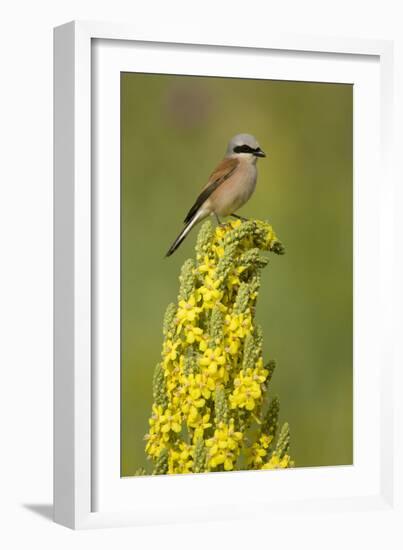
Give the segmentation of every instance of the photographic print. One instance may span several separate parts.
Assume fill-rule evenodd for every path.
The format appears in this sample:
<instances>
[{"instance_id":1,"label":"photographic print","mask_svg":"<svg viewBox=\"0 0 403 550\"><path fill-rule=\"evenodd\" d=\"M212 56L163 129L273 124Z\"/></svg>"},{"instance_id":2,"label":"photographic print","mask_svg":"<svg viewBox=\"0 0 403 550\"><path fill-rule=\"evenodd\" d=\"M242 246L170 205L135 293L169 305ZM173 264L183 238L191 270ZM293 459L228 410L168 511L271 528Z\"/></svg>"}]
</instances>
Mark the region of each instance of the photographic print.
<instances>
[{"instance_id":1,"label":"photographic print","mask_svg":"<svg viewBox=\"0 0 403 550\"><path fill-rule=\"evenodd\" d=\"M121 476L200 473L353 464L353 85L341 84L131 73L121 73Z\"/></svg>"}]
</instances>

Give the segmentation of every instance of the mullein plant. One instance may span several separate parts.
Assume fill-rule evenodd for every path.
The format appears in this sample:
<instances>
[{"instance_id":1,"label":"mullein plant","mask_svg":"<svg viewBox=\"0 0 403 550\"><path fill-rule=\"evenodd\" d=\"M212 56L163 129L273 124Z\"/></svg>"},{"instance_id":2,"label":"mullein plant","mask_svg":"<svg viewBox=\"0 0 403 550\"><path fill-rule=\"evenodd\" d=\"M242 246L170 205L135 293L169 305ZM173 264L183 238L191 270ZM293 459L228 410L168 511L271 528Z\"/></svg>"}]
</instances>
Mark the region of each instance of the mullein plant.
<instances>
[{"instance_id":1,"label":"mullein plant","mask_svg":"<svg viewBox=\"0 0 403 550\"><path fill-rule=\"evenodd\" d=\"M178 301L169 305L166 311L163 327L164 340L161 360L156 366L153 382L153 404L146 441L146 453L152 464L152 475L285 468L294 466L289 454L290 436L287 422L279 430L279 402L276 397L269 399L269 388L275 365L273 359L265 364L262 355L263 333L255 318L261 271L268 263L268 259L260 252L267 251L282 255L285 250L268 223L256 220L243 221L238 220L213 228L211 222L205 222L199 232L196 248L196 260L186 259L181 271ZM137 474L146 474L146 470L139 470Z\"/></svg>"}]
</instances>

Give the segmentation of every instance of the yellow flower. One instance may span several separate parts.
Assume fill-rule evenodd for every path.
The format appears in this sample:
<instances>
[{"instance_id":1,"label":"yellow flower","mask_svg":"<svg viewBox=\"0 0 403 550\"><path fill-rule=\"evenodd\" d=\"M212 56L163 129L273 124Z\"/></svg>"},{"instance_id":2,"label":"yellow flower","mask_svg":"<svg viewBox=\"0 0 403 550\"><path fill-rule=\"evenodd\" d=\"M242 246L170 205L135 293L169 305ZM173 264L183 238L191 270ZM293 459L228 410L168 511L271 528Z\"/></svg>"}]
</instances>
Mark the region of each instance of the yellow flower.
<instances>
[{"instance_id":1,"label":"yellow flower","mask_svg":"<svg viewBox=\"0 0 403 550\"><path fill-rule=\"evenodd\" d=\"M247 463L249 467L258 468L263 464L263 459L267 454L267 450L273 438L274 437L270 435L262 434L258 441L253 444L249 452Z\"/></svg>"},{"instance_id":2,"label":"yellow flower","mask_svg":"<svg viewBox=\"0 0 403 550\"><path fill-rule=\"evenodd\" d=\"M202 372L204 373L193 375L193 374L189 376L189 380L190 388L189 393L193 399L198 399L202 397L207 400L211 397L212 392L215 388L215 382L206 372Z\"/></svg>"},{"instance_id":3,"label":"yellow flower","mask_svg":"<svg viewBox=\"0 0 403 550\"><path fill-rule=\"evenodd\" d=\"M149 420L150 429L148 434L146 434L144 438L147 442L146 447L146 451L150 456L155 458L158 457L162 449L165 448L165 443L169 440L169 435L163 431L164 422L163 407L153 404L151 417Z\"/></svg>"},{"instance_id":4,"label":"yellow flower","mask_svg":"<svg viewBox=\"0 0 403 550\"><path fill-rule=\"evenodd\" d=\"M168 408L160 418L161 425L161 429L160 427L162 433L167 434L171 431L178 433L182 430L181 423L181 416L179 412L173 413L171 409Z\"/></svg>"},{"instance_id":5,"label":"yellow flower","mask_svg":"<svg viewBox=\"0 0 403 550\"><path fill-rule=\"evenodd\" d=\"M157 458L165 447L164 440L158 434L151 432L143 436L147 443L145 448L146 452L149 456L153 458Z\"/></svg>"},{"instance_id":6,"label":"yellow flower","mask_svg":"<svg viewBox=\"0 0 403 550\"><path fill-rule=\"evenodd\" d=\"M235 229L241 225L242 221L243 220L237 219L233 220L230 221L230 226L234 229Z\"/></svg>"},{"instance_id":7,"label":"yellow flower","mask_svg":"<svg viewBox=\"0 0 403 550\"><path fill-rule=\"evenodd\" d=\"M216 245L212 245L212 251L213 249L218 258L220 258L224 256L225 251L223 246Z\"/></svg>"},{"instance_id":8,"label":"yellow flower","mask_svg":"<svg viewBox=\"0 0 403 550\"><path fill-rule=\"evenodd\" d=\"M206 334L202 334L200 337L199 346L200 351L205 352L208 347L208 337Z\"/></svg>"},{"instance_id":9,"label":"yellow flower","mask_svg":"<svg viewBox=\"0 0 403 550\"><path fill-rule=\"evenodd\" d=\"M224 347L225 351L230 354L234 356L238 354L240 347L240 342L239 338L233 335L230 335L225 338Z\"/></svg>"},{"instance_id":10,"label":"yellow flower","mask_svg":"<svg viewBox=\"0 0 403 550\"><path fill-rule=\"evenodd\" d=\"M246 266L241 265L233 268L230 272L227 277L227 286L230 291L231 291L234 286L239 286L241 282L240 277L241 274L245 271L246 267Z\"/></svg>"},{"instance_id":11,"label":"yellow flower","mask_svg":"<svg viewBox=\"0 0 403 550\"><path fill-rule=\"evenodd\" d=\"M235 333L239 325L239 321L238 316L231 314L226 314L224 320L225 349L226 352L232 355L236 355L238 353L240 346L239 337Z\"/></svg>"},{"instance_id":12,"label":"yellow flower","mask_svg":"<svg viewBox=\"0 0 403 550\"><path fill-rule=\"evenodd\" d=\"M215 234L214 235L215 241L220 241L224 238L227 231L225 226L217 226L215 230Z\"/></svg>"},{"instance_id":13,"label":"yellow flower","mask_svg":"<svg viewBox=\"0 0 403 550\"><path fill-rule=\"evenodd\" d=\"M178 448L170 450L168 461L168 474L183 473L189 473L192 471L193 461L192 454L192 450L190 446L183 442L181 442Z\"/></svg>"},{"instance_id":14,"label":"yellow flower","mask_svg":"<svg viewBox=\"0 0 403 550\"><path fill-rule=\"evenodd\" d=\"M272 456L268 462L263 465L261 469L281 469L291 467L295 464L290 459L290 455L286 454L280 459L278 455L274 452L273 452Z\"/></svg>"},{"instance_id":15,"label":"yellow flower","mask_svg":"<svg viewBox=\"0 0 403 550\"><path fill-rule=\"evenodd\" d=\"M232 287L237 286L239 286L241 281L240 280L239 275L238 275L234 273L230 273L228 277L228 280L227 285L229 289L232 289Z\"/></svg>"},{"instance_id":16,"label":"yellow flower","mask_svg":"<svg viewBox=\"0 0 403 550\"><path fill-rule=\"evenodd\" d=\"M179 407L186 419L187 425L194 428L200 418L199 409L205 406L205 399L199 395L193 394L190 388L190 392L186 396L176 400L174 400L175 405Z\"/></svg>"},{"instance_id":17,"label":"yellow flower","mask_svg":"<svg viewBox=\"0 0 403 550\"><path fill-rule=\"evenodd\" d=\"M209 308L214 307L215 303L220 300L222 296L222 292L218 288L220 284L220 279L215 280L208 275L204 279L203 285L197 290L203 298L203 303L204 307Z\"/></svg>"},{"instance_id":18,"label":"yellow flower","mask_svg":"<svg viewBox=\"0 0 403 550\"><path fill-rule=\"evenodd\" d=\"M185 335L187 343L191 344L195 342L196 341L201 341L201 337L203 333L202 329L198 327L191 324L187 324L189 325L185 325Z\"/></svg>"},{"instance_id":19,"label":"yellow flower","mask_svg":"<svg viewBox=\"0 0 403 550\"><path fill-rule=\"evenodd\" d=\"M195 416L197 412L197 409L203 407L205 403L205 399L201 397L197 398L193 398L192 395L188 394L183 401L181 405L181 409L184 414L187 415L191 413Z\"/></svg>"},{"instance_id":20,"label":"yellow flower","mask_svg":"<svg viewBox=\"0 0 403 550\"><path fill-rule=\"evenodd\" d=\"M162 418L163 414L163 407L159 405L153 404L152 409L152 414L149 420L149 424L155 433L157 433L160 431Z\"/></svg>"},{"instance_id":21,"label":"yellow flower","mask_svg":"<svg viewBox=\"0 0 403 550\"><path fill-rule=\"evenodd\" d=\"M252 321L251 316L249 311L245 314L238 314L240 315L232 314L233 315L227 314L225 317L225 329L227 334L230 333L230 334L239 338L243 338L252 331Z\"/></svg>"},{"instance_id":22,"label":"yellow flower","mask_svg":"<svg viewBox=\"0 0 403 550\"><path fill-rule=\"evenodd\" d=\"M218 466L223 465L224 470L228 471L232 470L239 454L240 447L243 437L243 433L234 430L234 420L231 418L229 425L221 422L215 431L214 436L206 441L206 446L208 450L208 466L213 469L217 468Z\"/></svg>"},{"instance_id":23,"label":"yellow flower","mask_svg":"<svg viewBox=\"0 0 403 550\"><path fill-rule=\"evenodd\" d=\"M198 314L201 310L201 308L196 306L196 300L193 294L188 300L189 301L181 300L179 302L179 306L177 316L179 324L179 329L186 322L193 323L195 320Z\"/></svg>"},{"instance_id":24,"label":"yellow flower","mask_svg":"<svg viewBox=\"0 0 403 550\"><path fill-rule=\"evenodd\" d=\"M185 443L181 442L178 447L170 450L168 457L168 474L187 474L191 472L193 464L192 451L191 447Z\"/></svg>"},{"instance_id":25,"label":"yellow flower","mask_svg":"<svg viewBox=\"0 0 403 550\"><path fill-rule=\"evenodd\" d=\"M237 326L236 321L236 316L235 316L228 314L225 316L224 323L224 329L226 333L232 332Z\"/></svg>"},{"instance_id":26,"label":"yellow flower","mask_svg":"<svg viewBox=\"0 0 403 550\"><path fill-rule=\"evenodd\" d=\"M175 361L178 355L177 349L180 343L179 341L173 343L172 340L168 339L168 340L164 342L163 349L163 354L164 358L168 361Z\"/></svg>"},{"instance_id":27,"label":"yellow flower","mask_svg":"<svg viewBox=\"0 0 403 550\"><path fill-rule=\"evenodd\" d=\"M219 369L225 364L226 360L225 356L224 351L221 347L214 348L216 349L207 348L204 353L204 356L200 360L200 366L206 366L209 373L213 375L220 373Z\"/></svg>"},{"instance_id":28,"label":"yellow flower","mask_svg":"<svg viewBox=\"0 0 403 550\"><path fill-rule=\"evenodd\" d=\"M168 378L167 385L167 389L171 392L173 392L173 404L177 407L179 401L183 396L187 394L188 389L190 385L190 383L187 377L179 374L177 377L171 376ZM184 361L184 360L182 355L180 362L182 366Z\"/></svg>"},{"instance_id":29,"label":"yellow flower","mask_svg":"<svg viewBox=\"0 0 403 550\"><path fill-rule=\"evenodd\" d=\"M203 273L207 273L207 275L213 278L214 276L214 271L216 267L216 263L206 255L205 254L204 261L198 268L198 271L203 274Z\"/></svg>"},{"instance_id":30,"label":"yellow flower","mask_svg":"<svg viewBox=\"0 0 403 550\"><path fill-rule=\"evenodd\" d=\"M229 396L231 408L244 408L249 411L251 411L255 408L256 402L261 396L261 389L259 383L253 379L253 375L249 374L245 374L241 371L234 381L234 392Z\"/></svg>"},{"instance_id":31,"label":"yellow flower","mask_svg":"<svg viewBox=\"0 0 403 550\"><path fill-rule=\"evenodd\" d=\"M259 358L256 364L256 366L253 370L247 369L247 373L251 373L252 379L260 384L260 385L263 384L266 379L268 374L268 370L263 367L263 362L262 358Z\"/></svg>"},{"instance_id":32,"label":"yellow flower","mask_svg":"<svg viewBox=\"0 0 403 550\"><path fill-rule=\"evenodd\" d=\"M210 421L210 413L206 413L203 417L199 416L199 417L194 423L192 427L196 428L195 429L193 437L193 443L196 443L197 439L202 438L203 438L205 430L212 426L211 422Z\"/></svg>"},{"instance_id":33,"label":"yellow flower","mask_svg":"<svg viewBox=\"0 0 403 550\"><path fill-rule=\"evenodd\" d=\"M237 319L237 327L232 331L236 334L235 335L241 338L243 338L249 334L250 334L252 327L252 321L250 313L249 312L246 314L240 314Z\"/></svg>"}]
</instances>

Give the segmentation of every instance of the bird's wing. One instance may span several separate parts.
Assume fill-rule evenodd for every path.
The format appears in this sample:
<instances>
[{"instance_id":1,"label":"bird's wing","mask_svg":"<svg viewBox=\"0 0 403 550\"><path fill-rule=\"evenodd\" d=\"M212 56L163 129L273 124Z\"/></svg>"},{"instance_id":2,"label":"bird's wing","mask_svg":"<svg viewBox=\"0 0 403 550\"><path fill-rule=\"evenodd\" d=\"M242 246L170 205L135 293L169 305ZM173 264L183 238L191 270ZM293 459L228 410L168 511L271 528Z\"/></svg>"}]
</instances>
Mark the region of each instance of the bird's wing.
<instances>
[{"instance_id":1,"label":"bird's wing","mask_svg":"<svg viewBox=\"0 0 403 550\"><path fill-rule=\"evenodd\" d=\"M220 185L231 176L231 175L236 169L239 163L238 159L234 158L224 158L211 175L207 184L202 191L189 211L183 223L187 223L190 221L201 206Z\"/></svg>"}]
</instances>

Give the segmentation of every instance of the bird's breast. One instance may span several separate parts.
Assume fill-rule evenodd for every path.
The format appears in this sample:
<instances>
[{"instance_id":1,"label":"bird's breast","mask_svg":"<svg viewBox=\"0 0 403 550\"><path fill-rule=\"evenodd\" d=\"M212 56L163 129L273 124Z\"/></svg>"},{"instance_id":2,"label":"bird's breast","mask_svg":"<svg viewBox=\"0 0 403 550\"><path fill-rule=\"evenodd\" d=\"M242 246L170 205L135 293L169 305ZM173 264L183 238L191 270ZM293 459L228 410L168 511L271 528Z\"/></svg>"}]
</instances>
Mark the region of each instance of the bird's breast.
<instances>
[{"instance_id":1,"label":"bird's breast","mask_svg":"<svg viewBox=\"0 0 403 550\"><path fill-rule=\"evenodd\" d=\"M257 175L256 165L245 163L240 165L234 173L216 190L212 199L212 204L213 210L217 215L226 216L233 213L244 205L249 199L255 190Z\"/></svg>"}]
</instances>

